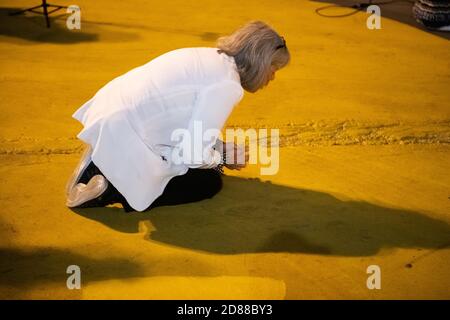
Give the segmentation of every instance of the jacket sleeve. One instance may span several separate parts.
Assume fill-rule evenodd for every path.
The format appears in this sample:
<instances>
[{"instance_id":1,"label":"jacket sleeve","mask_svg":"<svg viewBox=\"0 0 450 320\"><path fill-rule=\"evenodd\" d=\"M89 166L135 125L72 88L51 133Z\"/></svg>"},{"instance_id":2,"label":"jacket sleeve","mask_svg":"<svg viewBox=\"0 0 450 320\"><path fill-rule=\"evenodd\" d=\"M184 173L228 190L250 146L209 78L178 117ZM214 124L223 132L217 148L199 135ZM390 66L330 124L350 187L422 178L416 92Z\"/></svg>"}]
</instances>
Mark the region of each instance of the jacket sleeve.
<instances>
[{"instance_id":1,"label":"jacket sleeve","mask_svg":"<svg viewBox=\"0 0 450 320\"><path fill-rule=\"evenodd\" d=\"M233 80L226 80L224 81L212 84L202 90L199 95L192 113L187 132L190 137L176 147L185 155L187 152L190 156L188 161L184 161L184 164L190 168L199 168L203 169L212 168L223 162L222 157L220 152L214 149L214 146L222 128L234 107L243 98L243 91L241 86ZM204 139L204 133L206 133L206 139Z\"/></svg>"}]
</instances>

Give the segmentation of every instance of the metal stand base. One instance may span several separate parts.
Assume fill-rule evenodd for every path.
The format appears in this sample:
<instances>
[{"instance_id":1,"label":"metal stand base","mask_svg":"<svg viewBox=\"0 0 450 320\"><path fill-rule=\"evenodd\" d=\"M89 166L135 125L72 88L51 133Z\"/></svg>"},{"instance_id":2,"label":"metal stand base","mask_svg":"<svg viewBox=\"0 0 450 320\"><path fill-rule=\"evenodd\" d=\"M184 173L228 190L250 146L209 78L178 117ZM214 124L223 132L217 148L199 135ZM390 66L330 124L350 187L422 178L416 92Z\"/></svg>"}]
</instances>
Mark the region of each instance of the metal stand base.
<instances>
[{"instance_id":1,"label":"metal stand base","mask_svg":"<svg viewBox=\"0 0 450 320\"><path fill-rule=\"evenodd\" d=\"M16 15L22 14L29 11L37 14L41 14L45 16L47 29L48 28L50 28L49 14L64 8L67 8L67 6L63 6L50 4L45 1L47 0L42 0L42 4L38 6L33 7L18 11L10 13L11 16ZM43 9L42 11L35 11L40 8L44 8ZM54 8L50 10L47 9L50 8Z\"/></svg>"}]
</instances>

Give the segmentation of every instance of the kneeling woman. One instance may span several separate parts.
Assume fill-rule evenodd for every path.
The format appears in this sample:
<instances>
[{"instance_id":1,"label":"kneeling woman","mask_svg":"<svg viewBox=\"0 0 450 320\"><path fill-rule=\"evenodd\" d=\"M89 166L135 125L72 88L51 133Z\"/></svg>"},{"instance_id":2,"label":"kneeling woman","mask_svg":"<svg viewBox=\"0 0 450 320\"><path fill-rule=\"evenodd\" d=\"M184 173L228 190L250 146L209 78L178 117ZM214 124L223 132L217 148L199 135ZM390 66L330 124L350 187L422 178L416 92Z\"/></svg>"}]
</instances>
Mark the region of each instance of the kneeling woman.
<instances>
[{"instance_id":1,"label":"kneeling woman","mask_svg":"<svg viewBox=\"0 0 450 320\"><path fill-rule=\"evenodd\" d=\"M216 48L203 47L183 48L165 53L157 58L114 79L102 88L72 116L85 126L78 136L88 146L67 186L67 207L97 207L120 202L126 211L143 211L157 206L187 203L212 197L222 187L221 174L222 166L232 169L241 169L246 164L236 164L233 157L227 156L224 152L223 142L213 136L211 141L207 141L200 147L196 143L186 152L186 144L173 139L174 130L185 129L195 139L196 124L200 123L202 132L212 129L221 130L234 106L243 98L244 90L253 93L267 85L274 78L275 72L289 63L290 55L284 39L266 24L260 21L252 21L228 36L219 38ZM182 163L173 161L172 155L193 152L195 161ZM234 145L231 150L242 150Z\"/></svg>"}]
</instances>

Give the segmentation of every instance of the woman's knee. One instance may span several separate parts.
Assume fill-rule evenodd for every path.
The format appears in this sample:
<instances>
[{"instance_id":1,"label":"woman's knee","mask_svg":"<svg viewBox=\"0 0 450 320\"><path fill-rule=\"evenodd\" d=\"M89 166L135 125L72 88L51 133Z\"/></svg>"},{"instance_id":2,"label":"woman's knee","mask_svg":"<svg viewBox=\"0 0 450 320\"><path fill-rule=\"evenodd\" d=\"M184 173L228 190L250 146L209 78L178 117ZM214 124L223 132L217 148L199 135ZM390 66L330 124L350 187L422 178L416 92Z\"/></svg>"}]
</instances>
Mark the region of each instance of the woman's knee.
<instances>
[{"instance_id":1,"label":"woman's knee","mask_svg":"<svg viewBox=\"0 0 450 320\"><path fill-rule=\"evenodd\" d=\"M222 189L223 185L223 183L222 178L220 173L213 169L207 169L212 171L207 175L209 175L208 180L205 187L208 199L209 198L210 198L217 194Z\"/></svg>"},{"instance_id":2,"label":"woman's knee","mask_svg":"<svg viewBox=\"0 0 450 320\"><path fill-rule=\"evenodd\" d=\"M191 198L196 201L203 199L210 198L217 194L222 188L222 179L221 174L217 171L213 169L189 169L187 173L183 176L176 177L173 181L174 183L172 187L175 187L176 191L181 191L182 194L189 198Z\"/></svg>"}]
</instances>

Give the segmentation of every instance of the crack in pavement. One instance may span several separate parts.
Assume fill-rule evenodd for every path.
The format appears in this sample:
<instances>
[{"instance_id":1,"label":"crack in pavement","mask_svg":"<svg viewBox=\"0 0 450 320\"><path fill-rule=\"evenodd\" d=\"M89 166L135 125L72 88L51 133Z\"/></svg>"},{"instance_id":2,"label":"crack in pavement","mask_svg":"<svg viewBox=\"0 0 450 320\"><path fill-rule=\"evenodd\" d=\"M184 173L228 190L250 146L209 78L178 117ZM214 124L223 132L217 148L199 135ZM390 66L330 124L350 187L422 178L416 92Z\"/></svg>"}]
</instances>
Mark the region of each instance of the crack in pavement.
<instances>
[{"instance_id":1,"label":"crack in pavement","mask_svg":"<svg viewBox=\"0 0 450 320\"><path fill-rule=\"evenodd\" d=\"M269 135L271 129L279 129L279 141L270 145L283 147L294 146L319 146L352 145L435 144L450 144L450 120L411 122L368 122L352 120L339 121L321 120L302 123L289 122L276 125L270 125L258 123L248 124L230 124L225 128L246 130L254 128L258 134L260 129L267 129ZM83 143L75 137L40 138L21 136L14 138L0 138L0 155L67 154L77 154L83 152ZM258 138L260 143L266 139Z\"/></svg>"}]
</instances>

